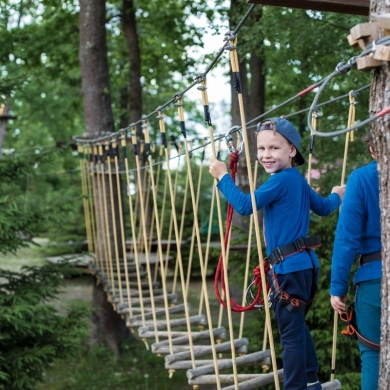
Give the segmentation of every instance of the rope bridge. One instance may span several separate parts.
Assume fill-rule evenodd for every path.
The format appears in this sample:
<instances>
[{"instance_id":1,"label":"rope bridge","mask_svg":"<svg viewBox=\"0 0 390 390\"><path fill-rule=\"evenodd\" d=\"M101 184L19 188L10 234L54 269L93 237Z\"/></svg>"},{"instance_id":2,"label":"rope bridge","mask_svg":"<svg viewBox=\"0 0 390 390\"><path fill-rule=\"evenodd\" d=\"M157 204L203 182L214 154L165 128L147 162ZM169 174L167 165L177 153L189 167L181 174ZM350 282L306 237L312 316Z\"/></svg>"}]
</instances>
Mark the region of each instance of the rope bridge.
<instances>
[{"instance_id":1,"label":"rope bridge","mask_svg":"<svg viewBox=\"0 0 390 390\"><path fill-rule=\"evenodd\" d=\"M357 58L367 55L373 49L369 46L358 56L338 65L329 76L295 95L271 110L247 122L241 92L236 45L236 34L254 6L251 7L235 30L226 34L226 42L206 71L198 76L192 85L152 112L119 132L88 140L74 137L78 144L83 200L89 251L91 258L90 268L107 293L107 299L151 352L165 357L165 367L173 378L175 370L187 370L188 383L197 389L202 385L213 384L218 389L254 389L271 384L278 390L283 379L283 369L277 368L268 300L259 220L252 215L249 220L243 262L245 266L242 304L235 303L230 294L228 270L229 254L236 249L231 243L230 225L231 215L229 211L225 230L224 206L209 175L203 176L205 155L219 157L221 150L221 141L226 138L231 155L242 153L247 162L250 192L254 194L258 165L252 166L248 148L242 147L249 144L247 132L252 125L276 110L316 89L317 93L308 112L308 126L310 131L309 180L315 135L332 136L346 133L345 162L349 142L352 138L352 131L390 112L389 107L359 123L354 123L355 91L349 92L350 108L347 128L327 134L316 130L316 120L320 106L318 102L320 94L334 77L345 73L355 66ZM235 127L222 136L214 134L208 103L206 75L225 49L229 50L235 88L237 92L241 118L241 127ZM200 91L209 135L206 140L188 139L185 125L183 95L195 85ZM250 347L249 340L243 336L247 309L258 308L264 311L265 329L262 350L248 353ZM176 106L182 140L174 147L167 139L164 108L172 102ZM211 299L213 286L208 277L215 269L211 248L216 245L211 240L215 214L217 214L220 241L216 246L221 252L215 283L215 291L221 304L218 313ZM200 270L201 284L198 300L194 306L190 286L196 268ZM335 361L335 344L330 382L323 384L323 389L341 389L340 381L334 379ZM150 141L150 128L159 129L161 142L156 145ZM248 286L250 270L258 266L257 281ZM257 365L258 374L246 374L242 368L248 365ZM135 134L137 125L141 125L144 141L140 142ZM231 135L236 132L241 136L236 149ZM385 37L378 41L383 45L390 45L390 37ZM337 319L335 315L334 340L336 340ZM345 179L345 164L343 165L342 185ZM201 215L208 215L208 222L201 224L206 219ZM205 225L207 235L201 234ZM253 195L252 208L256 209ZM219 281L223 288L219 292ZM254 257L253 248L258 250Z\"/></svg>"}]
</instances>

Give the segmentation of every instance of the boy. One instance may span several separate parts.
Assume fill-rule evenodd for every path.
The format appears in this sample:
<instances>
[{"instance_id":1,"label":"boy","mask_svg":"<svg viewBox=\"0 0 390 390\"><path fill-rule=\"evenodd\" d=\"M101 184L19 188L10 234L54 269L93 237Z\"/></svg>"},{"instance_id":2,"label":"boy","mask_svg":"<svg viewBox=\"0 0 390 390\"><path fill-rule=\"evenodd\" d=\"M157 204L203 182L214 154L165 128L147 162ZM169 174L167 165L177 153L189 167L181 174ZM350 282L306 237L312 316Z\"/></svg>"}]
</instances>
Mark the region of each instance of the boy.
<instances>
[{"instance_id":1,"label":"boy","mask_svg":"<svg viewBox=\"0 0 390 390\"><path fill-rule=\"evenodd\" d=\"M313 298L317 283L319 262L315 253L311 248L320 244L316 237L308 237L310 210L318 215L325 216L330 214L339 207L345 190L345 186L335 186L329 198L323 198L312 189L295 167L304 163L304 159L299 150L301 138L298 132L290 122L283 118L272 118L258 124L256 132L257 150L257 160L271 176L267 181L255 190L257 210L264 208L264 232L268 261L273 269L269 276L274 285L273 293L271 298L283 348L284 390L316 390L323 389L317 378L318 363L314 344L305 322L305 316ZM242 215L252 215L251 195L243 193L235 184L228 173L226 164L213 158L210 161L210 174L219 180L218 187L235 210ZM289 301L280 298L289 296ZM275 288L275 279L278 284Z\"/></svg>"},{"instance_id":2,"label":"boy","mask_svg":"<svg viewBox=\"0 0 390 390\"><path fill-rule=\"evenodd\" d=\"M379 199L379 181L376 158L372 137L369 135L362 138L367 143L369 151L374 160L367 165L353 171L348 180L348 187L337 225L333 251L331 273L331 304L334 310L340 313L345 311L351 269L357 254L361 254L358 258L359 266L355 274L354 282L356 286L355 309L358 332L366 339L376 344L380 344L381 300L381 278L382 274L380 210ZM379 371L379 351L358 340L362 363L361 390L374 390L378 389Z\"/></svg>"}]
</instances>

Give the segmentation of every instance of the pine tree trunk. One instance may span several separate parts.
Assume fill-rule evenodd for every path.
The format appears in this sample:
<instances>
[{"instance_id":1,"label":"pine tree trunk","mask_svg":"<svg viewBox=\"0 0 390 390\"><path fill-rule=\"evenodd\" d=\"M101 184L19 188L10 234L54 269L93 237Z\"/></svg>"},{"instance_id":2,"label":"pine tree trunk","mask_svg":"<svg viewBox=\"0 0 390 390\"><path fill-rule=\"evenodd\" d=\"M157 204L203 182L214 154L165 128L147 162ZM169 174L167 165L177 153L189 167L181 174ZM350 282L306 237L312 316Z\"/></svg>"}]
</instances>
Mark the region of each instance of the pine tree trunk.
<instances>
[{"instance_id":1,"label":"pine tree trunk","mask_svg":"<svg viewBox=\"0 0 390 390\"><path fill-rule=\"evenodd\" d=\"M390 273L390 173L389 165L390 161L390 115L387 115L372 123L371 130L373 134L378 164L380 191L382 258L382 309L381 332L380 371L379 389L384 390L388 389L390 377L390 324L389 319L390 297L389 291ZM390 67L388 62L384 62L381 68L378 68L373 74L373 79L370 94L370 115L376 114L390 105ZM371 21L375 21L375 15L378 15L390 12L390 4L383 1L371 0L370 10Z\"/></svg>"},{"instance_id":2,"label":"pine tree trunk","mask_svg":"<svg viewBox=\"0 0 390 390\"><path fill-rule=\"evenodd\" d=\"M97 136L114 131L114 124L111 106L110 90L107 57L107 50L105 26L105 0L80 0L80 46L79 55L82 79L82 90L86 128L86 135L91 136Z\"/></svg>"},{"instance_id":3,"label":"pine tree trunk","mask_svg":"<svg viewBox=\"0 0 390 390\"><path fill-rule=\"evenodd\" d=\"M105 5L105 0L80 0L80 45L79 52L82 80L82 90L86 130L84 136L92 138L107 134L114 131L114 121L111 106L105 25L106 18ZM102 247L104 242L109 241L112 249L110 262L115 262L117 256L122 259L124 255L122 249L119 221L118 190L114 173L111 177L112 188L110 188L109 172L106 158L104 164L106 173L101 179L104 183L105 193L99 191L95 181L94 195L97 217L97 240L96 245ZM94 311L90 336L91 342L106 342L118 355L119 351L119 345L126 333L123 329L127 327L122 319L113 309L111 304L107 303L107 296L101 285L94 287L93 302ZM114 233L117 242L118 254L114 252ZM105 204L104 211L99 205ZM102 248L96 253L104 253ZM114 172L114 166L110 170ZM99 173L95 173L96 178Z\"/></svg>"}]
</instances>

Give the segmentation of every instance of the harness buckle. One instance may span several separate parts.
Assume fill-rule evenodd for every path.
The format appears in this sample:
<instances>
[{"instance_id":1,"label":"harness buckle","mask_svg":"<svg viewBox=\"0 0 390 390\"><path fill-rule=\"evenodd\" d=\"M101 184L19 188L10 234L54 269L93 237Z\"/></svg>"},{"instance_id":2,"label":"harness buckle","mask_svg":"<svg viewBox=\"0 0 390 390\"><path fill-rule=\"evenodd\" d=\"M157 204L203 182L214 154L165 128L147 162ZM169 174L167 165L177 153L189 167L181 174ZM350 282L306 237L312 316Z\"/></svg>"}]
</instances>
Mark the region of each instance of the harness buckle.
<instances>
[{"instance_id":1,"label":"harness buckle","mask_svg":"<svg viewBox=\"0 0 390 390\"><path fill-rule=\"evenodd\" d=\"M283 261L284 259L284 257L282 253L280 248L278 247L276 247L273 252L276 252L273 254L276 254L277 258L275 262L275 263L279 263Z\"/></svg>"},{"instance_id":2,"label":"harness buckle","mask_svg":"<svg viewBox=\"0 0 390 390\"><path fill-rule=\"evenodd\" d=\"M306 248L306 246L305 241L303 237L301 237L299 238L293 242L293 244L297 252L299 252Z\"/></svg>"}]
</instances>

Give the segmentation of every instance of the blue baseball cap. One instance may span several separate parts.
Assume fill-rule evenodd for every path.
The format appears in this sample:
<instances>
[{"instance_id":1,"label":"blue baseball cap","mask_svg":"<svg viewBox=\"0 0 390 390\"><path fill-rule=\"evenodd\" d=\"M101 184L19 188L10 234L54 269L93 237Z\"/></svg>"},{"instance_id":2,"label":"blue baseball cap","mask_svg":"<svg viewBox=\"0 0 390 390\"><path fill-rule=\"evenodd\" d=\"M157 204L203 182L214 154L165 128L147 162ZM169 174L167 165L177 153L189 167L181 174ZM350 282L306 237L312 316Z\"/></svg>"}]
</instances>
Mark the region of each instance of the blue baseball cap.
<instances>
[{"instance_id":1,"label":"blue baseball cap","mask_svg":"<svg viewBox=\"0 0 390 390\"><path fill-rule=\"evenodd\" d=\"M299 147L301 142L301 137L299 133L292 123L287 120L283 118L278 117L276 118L269 118L257 124L256 134L263 130L274 130L283 136L295 147L297 152L295 158L296 165L303 165L305 161L304 158L299 151Z\"/></svg>"}]
</instances>

